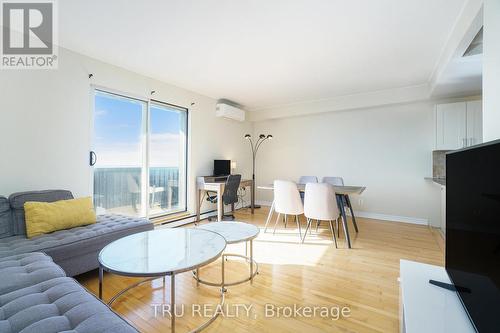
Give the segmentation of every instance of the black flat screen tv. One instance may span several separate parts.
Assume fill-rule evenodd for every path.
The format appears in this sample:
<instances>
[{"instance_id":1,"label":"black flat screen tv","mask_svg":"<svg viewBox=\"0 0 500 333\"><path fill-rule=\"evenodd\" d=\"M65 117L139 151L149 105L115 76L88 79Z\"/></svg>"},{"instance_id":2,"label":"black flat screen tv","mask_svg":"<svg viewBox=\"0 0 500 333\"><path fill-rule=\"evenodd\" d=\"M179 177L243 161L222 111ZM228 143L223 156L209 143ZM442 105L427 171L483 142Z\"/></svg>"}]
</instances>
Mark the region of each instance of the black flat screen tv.
<instances>
[{"instance_id":1,"label":"black flat screen tv","mask_svg":"<svg viewBox=\"0 0 500 333\"><path fill-rule=\"evenodd\" d=\"M231 171L231 161L229 160L214 160L214 176L225 176L230 175Z\"/></svg>"},{"instance_id":2,"label":"black flat screen tv","mask_svg":"<svg viewBox=\"0 0 500 333\"><path fill-rule=\"evenodd\" d=\"M448 153L446 157L446 259L445 264L447 272L476 330L481 333L500 332L500 140Z\"/></svg>"}]
</instances>

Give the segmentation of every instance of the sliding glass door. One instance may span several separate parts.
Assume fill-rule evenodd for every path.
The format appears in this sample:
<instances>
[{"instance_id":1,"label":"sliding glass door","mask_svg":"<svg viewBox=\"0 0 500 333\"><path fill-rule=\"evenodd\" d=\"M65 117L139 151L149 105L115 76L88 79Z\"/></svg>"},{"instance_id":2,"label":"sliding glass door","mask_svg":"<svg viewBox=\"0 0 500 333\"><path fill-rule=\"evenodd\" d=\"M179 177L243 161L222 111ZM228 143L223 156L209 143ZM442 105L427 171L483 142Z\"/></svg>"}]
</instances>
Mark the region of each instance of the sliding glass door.
<instances>
[{"instance_id":1,"label":"sliding glass door","mask_svg":"<svg viewBox=\"0 0 500 333\"><path fill-rule=\"evenodd\" d=\"M165 214L169 212L182 210L186 205L185 199L186 195L185 190L186 186L185 182L186 178L186 134L187 114L185 110L165 104L155 102L151 102L150 107L150 134L149 165L149 189L150 211L151 215Z\"/></svg>"},{"instance_id":2,"label":"sliding glass door","mask_svg":"<svg viewBox=\"0 0 500 333\"><path fill-rule=\"evenodd\" d=\"M94 130L93 159L95 163L93 170L94 180L94 205L100 212L116 213L133 216L156 216L186 210L186 192L187 110L159 102L142 100L97 90L94 92Z\"/></svg>"},{"instance_id":3,"label":"sliding glass door","mask_svg":"<svg viewBox=\"0 0 500 333\"><path fill-rule=\"evenodd\" d=\"M97 158L94 167L94 205L111 213L118 213L135 216L146 216L142 183L146 180L143 168L145 159L144 138L144 122L146 115L147 103L143 101L107 93L100 91L95 91L94 129L94 149Z\"/></svg>"}]
</instances>

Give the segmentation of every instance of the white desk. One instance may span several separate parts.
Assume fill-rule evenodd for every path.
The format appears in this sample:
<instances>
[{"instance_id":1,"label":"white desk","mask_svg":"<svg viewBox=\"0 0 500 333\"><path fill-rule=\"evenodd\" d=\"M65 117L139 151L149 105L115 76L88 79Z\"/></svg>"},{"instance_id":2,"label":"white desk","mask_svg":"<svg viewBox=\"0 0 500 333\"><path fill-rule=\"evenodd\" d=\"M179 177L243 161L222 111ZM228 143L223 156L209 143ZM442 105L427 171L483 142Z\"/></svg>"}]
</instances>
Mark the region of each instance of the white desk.
<instances>
[{"instance_id":1,"label":"white desk","mask_svg":"<svg viewBox=\"0 0 500 333\"><path fill-rule=\"evenodd\" d=\"M461 302L456 292L444 289L429 283L430 278L431 279L447 283L451 283L444 267L435 266L406 260L400 260L400 328L401 332L410 333L420 333L424 332L443 333L471 333L475 331Z\"/></svg>"},{"instance_id":2,"label":"white desk","mask_svg":"<svg viewBox=\"0 0 500 333\"><path fill-rule=\"evenodd\" d=\"M197 222L201 221L200 220L200 214L203 195L201 194L208 191L217 193L217 220L222 222L223 208L223 201L222 197L224 190L225 186L225 182L205 182L203 177L197 177L197 188L196 192L197 200L196 212L197 216ZM240 187L249 187L253 186L253 181L249 179L242 179L240 182ZM253 193L255 192L250 190L251 194L251 203L254 203ZM251 204L251 213L254 214L254 208L253 204ZM234 210L234 203L232 206L232 210Z\"/></svg>"}]
</instances>

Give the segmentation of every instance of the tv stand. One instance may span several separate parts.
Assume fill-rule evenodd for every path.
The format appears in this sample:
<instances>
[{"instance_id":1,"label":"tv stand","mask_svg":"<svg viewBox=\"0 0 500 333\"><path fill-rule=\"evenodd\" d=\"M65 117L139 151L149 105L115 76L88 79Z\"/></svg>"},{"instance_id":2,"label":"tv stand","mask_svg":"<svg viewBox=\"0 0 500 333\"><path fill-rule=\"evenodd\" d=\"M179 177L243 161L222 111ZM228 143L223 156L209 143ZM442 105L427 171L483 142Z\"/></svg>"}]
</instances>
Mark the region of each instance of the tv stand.
<instances>
[{"instance_id":1,"label":"tv stand","mask_svg":"<svg viewBox=\"0 0 500 333\"><path fill-rule=\"evenodd\" d=\"M474 333L476 332L460 299L457 293L451 292L447 286L456 287L452 285L447 273L444 267L431 265L405 260L400 260L400 331L407 333L420 333L424 332L443 333ZM441 284L444 288L436 288L434 283L429 283L431 281Z\"/></svg>"},{"instance_id":2,"label":"tv stand","mask_svg":"<svg viewBox=\"0 0 500 333\"><path fill-rule=\"evenodd\" d=\"M464 287L458 286L455 285L451 283L447 283L430 279L429 282L431 284L439 287L444 289L456 292L465 292L470 293L470 289Z\"/></svg>"}]
</instances>

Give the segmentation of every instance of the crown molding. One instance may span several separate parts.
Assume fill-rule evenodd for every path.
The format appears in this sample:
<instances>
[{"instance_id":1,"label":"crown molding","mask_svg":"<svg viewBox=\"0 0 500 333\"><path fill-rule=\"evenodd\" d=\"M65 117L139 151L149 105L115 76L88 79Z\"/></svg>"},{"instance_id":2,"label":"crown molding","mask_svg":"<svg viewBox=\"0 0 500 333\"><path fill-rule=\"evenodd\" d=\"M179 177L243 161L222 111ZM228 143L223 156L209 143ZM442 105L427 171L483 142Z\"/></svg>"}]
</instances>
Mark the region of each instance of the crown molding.
<instances>
[{"instance_id":1,"label":"crown molding","mask_svg":"<svg viewBox=\"0 0 500 333\"><path fill-rule=\"evenodd\" d=\"M306 115L365 108L388 105L416 102L428 100L430 96L429 84L422 84L413 86L382 90L370 92L340 96L326 99L307 101L278 106L252 110L248 114L249 121L261 121L269 119L273 119Z\"/></svg>"}]
</instances>

